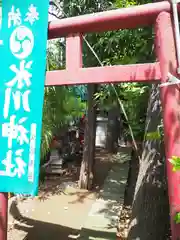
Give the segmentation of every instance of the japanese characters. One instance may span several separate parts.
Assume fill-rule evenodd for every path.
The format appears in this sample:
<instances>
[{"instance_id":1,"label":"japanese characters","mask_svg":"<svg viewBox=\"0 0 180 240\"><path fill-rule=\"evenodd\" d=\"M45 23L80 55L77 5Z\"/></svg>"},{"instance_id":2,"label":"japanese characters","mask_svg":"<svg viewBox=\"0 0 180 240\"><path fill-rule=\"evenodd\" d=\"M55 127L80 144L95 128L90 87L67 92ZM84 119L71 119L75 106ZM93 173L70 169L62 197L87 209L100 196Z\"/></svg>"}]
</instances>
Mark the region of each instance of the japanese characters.
<instances>
[{"instance_id":1,"label":"japanese characters","mask_svg":"<svg viewBox=\"0 0 180 240\"><path fill-rule=\"evenodd\" d=\"M31 104L30 100L31 96L32 79L33 75L32 73L33 65L32 54L34 47L34 34L31 27L40 19L36 6L30 4L25 14L21 12L19 8L14 5L9 9L7 26L11 33L9 37L9 49L14 60L9 66L9 70L11 73L12 79L6 79L5 86L5 93L3 113L4 121L2 125L2 136L7 142L7 152L3 159L0 160L0 176L4 176L12 178L16 177L18 178L27 177L29 182L34 182L34 169L36 134L37 128L36 123L29 124L29 115L31 112ZM24 159L24 153L25 145L29 150L29 159Z\"/></svg>"}]
</instances>

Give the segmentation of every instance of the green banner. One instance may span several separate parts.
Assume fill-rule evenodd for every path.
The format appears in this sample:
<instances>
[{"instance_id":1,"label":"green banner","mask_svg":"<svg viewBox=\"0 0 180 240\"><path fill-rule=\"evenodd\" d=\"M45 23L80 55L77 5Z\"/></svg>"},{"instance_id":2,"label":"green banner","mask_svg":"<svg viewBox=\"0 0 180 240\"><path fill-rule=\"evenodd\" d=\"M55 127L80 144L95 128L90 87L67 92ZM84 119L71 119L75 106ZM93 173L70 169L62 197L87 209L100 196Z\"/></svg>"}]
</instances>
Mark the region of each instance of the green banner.
<instances>
[{"instance_id":1,"label":"green banner","mask_svg":"<svg viewBox=\"0 0 180 240\"><path fill-rule=\"evenodd\" d=\"M47 31L48 25L48 12L49 0L3 0L2 5L2 35L3 45L0 50L2 62L1 67L1 82L0 89L1 93L0 104L0 118L1 132L0 143L1 147L0 156L0 192L10 192L35 195L37 194L38 186L40 155L41 130L42 122L42 114L44 91L46 56Z\"/></svg>"}]
</instances>

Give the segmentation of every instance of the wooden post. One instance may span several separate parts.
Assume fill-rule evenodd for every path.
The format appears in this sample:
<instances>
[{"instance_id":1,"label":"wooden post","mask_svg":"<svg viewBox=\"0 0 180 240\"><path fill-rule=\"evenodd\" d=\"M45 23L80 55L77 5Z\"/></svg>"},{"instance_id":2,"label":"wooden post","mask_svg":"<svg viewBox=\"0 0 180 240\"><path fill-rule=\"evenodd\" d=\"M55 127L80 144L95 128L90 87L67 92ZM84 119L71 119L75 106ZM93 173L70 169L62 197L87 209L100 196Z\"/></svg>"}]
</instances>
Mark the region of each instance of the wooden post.
<instances>
[{"instance_id":1,"label":"wooden post","mask_svg":"<svg viewBox=\"0 0 180 240\"><path fill-rule=\"evenodd\" d=\"M8 217L8 193L0 193L0 240L7 240L7 233Z\"/></svg>"},{"instance_id":2,"label":"wooden post","mask_svg":"<svg viewBox=\"0 0 180 240\"><path fill-rule=\"evenodd\" d=\"M168 86L161 86L161 99L163 111L164 130L165 140L166 162L167 169L168 189L170 208L171 227L173 240L178 240L180 236L180 224L176 224L174 218L177 212L180 212L180 171L174 172L172 169L173 167L169 160L172 156L176 156L180 157L180 99L180 88L176 85L172 85ZM175 45L174 34L174 28L171 17L171 14L167 12L163 12L158 15L155 25L156 41L156 52L160 65L161 73L162 77L161 79L161 83L167 82L168 78L168 72L177 77L177 61Z\"/></svg>"}]
</instances>

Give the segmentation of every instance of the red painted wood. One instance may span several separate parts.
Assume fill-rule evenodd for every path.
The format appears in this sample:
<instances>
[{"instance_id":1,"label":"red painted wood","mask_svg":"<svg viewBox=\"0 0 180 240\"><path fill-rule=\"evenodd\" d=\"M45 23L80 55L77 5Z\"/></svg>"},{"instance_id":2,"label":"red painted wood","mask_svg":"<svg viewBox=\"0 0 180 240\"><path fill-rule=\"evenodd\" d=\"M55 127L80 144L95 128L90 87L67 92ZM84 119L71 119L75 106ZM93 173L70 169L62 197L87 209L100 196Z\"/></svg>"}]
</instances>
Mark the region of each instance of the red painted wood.
<instances>
[{"instance_id":1,"label":"red painted wood","mask_svg":"<svg viewBox=\"0 0 180 240\"><path fill-rule=\"evenodd\" d=\"M69 35L69 34L78 33L101 32L129 28L136 28L140 26L145 26L154 24L156 18L160 12L165 11L169 12L171 8L169 1L163 1L161 2L153 3L137 6L126 8L115 10L107 11L99 13L92 14L69 18L53 21L49 23L49 31L48 35L50 39L56 38Z\"/></svg>"},{"instance_id":2,"label":"red painted wood","mask_svg":"<svg viewBox=\"0 0 180 240\"><path fill-rule=\"evenodd\" d=\"M75 34L77 35L68 35L68 37L66 39L66 69L69 71L76 71L80 68L82 67L82 36L79 34Z\"/></svg>"},{"instance_id":3,"label":"red painted wood","mask_svg":"<svg viewBox=\"0 0 180 240\"><path fill-rule=\"evenodd\" d=\"M8 218L7 214L8 216L8 193L0 193L0 240L7 240L7 230Z\"/></svg>"},{"instance_id":4,"label":"red painted wood","mask_svg":"<svg viewBox=\"0 0 180 240\"><path fill-rule=\"evenodd\" d=\"M124 65L116 66L107 66L103 67L85 68L81 68L77 71L75 72L66 70L52 71L46 73L46 79L45 86L60 85L71 85L76 84L99 83L106 83L106 84L111 82L115 83L122 82L142 82L149 81L154 82L152 81L160 80L161 76L160 70L159 63L149 63L145 64Z\"/></svg>"},{"instance_id":5,"label":"red painted wood","mask_svg":"<svg viewBox=\"0 0 180 240\"><path fill-rule=\"evenodd\" d=\"M179 211L180 213L180 172L172 172L172 166L168 159L169 159L173 156L180 156L180 93L180 88L176 85L161 87L161 98L163 110L164 129L165 137L165 145L166 157L167 171L168 187L171 216L172 239L177 240L180 235L180 225L174 223L174 215ZM168 71L175 75L176 75L177 63L174 38L173 33L173 25L171 21L171 15L166 12L162 12L158 17L156 21L155 29L156 35L156 50L158 58L160 62L160 66L162 77L161 81L166 83Z\"/></svg>"}]
</instances>

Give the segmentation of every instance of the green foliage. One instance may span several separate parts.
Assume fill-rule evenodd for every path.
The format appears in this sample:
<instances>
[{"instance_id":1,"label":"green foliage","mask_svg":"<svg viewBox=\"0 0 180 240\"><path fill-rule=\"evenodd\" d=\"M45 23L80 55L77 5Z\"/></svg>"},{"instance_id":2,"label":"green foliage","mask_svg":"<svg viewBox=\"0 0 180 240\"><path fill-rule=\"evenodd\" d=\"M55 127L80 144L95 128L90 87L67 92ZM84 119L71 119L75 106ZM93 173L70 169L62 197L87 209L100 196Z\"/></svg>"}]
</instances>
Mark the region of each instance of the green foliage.
<instances>
[{"instance_id":1,"label":"green foliage","mask_svg":"<svg viewBox=\"0 0 180 240\"><path fill-rule=\"evenodd\" d=\"M119 84L115 86L115 88L119 98L123 104L125 110L128 117L128 122L131 126L134 135L136 139L142 139L144 134L144 125L146 116L145 114L147 106L147 100L149 93L149 87L142 84L133 83L131 84ZM103 85L95 96L101 108L103 108L107 111L111 106L114 101L118 102L117 101L117 97L112 87L108 85ZM127 130L125 134L129 138L130 138L130 134L129 130L125 129Z\"/></svg>"},{"instance_id":2,"label":"green foliage","mask_svg":"<svg viewBox=\"0 0 180 240\"><path fill-rule=\"evenodd\" d=\"M156 132L150 132L146 134L145 139L148 140L160 140L161 138L161 133L160 135L159 131L154 131Z\"/></svg>"},{"instance_id":3,"label":"green foliage","mask_svg":"<svg viewBox=\"0 0 180 240\"><path fill-rule=\"evenodd\" d=\"M180 169L180 157L174 156L173 155L171 159L168 160L172 163L173 167L173 171L179 171Z\"/></svg>"},{"instance_id":4,"label":"green foliage","mask_svg":"<svg viewBox=\"0 0 180 240\"><path fill-rule=\"evenodd\" d=\"M142 84L139 84L135 83L133 84L123 84L123 90L124 100L122 100L127 114L128 116L128 121L132 128L135 138L139 140L143 138L144 132L144 125L146 117L147 99L148 99L149 91L149 87Z\"/></svg>"},{"instance_id":5,"label":"green foliage","mask_svg":"<svg viewBox=\"0 0 180 240\"><path fill-rule=\"evenodd\" d=\"M171 163L173 167L173 171L175 172L180 170L180 157L176 156L172 156L172 158L168 160L171 162ZM176 223L176 224L180 224L180 212L177 212L175 216L174 215L174 219Z\"/></svg>"},{"instance_id":6,"label":"green foliage","mask_svg":"<svg viewBox=\"0 0 180 240\"><path fill-rule=\"evenodd\" d=\"M161 119L161 123L158 127L157 131L153 132L148 132L145 137L146 140L163 140L164 135L163 124Z\"/></svg>"},{"instance_id":7,"label":"green foliage","mask_svg":"<svg viewBox=\"0 0 180 240\"><path fill-rule=\"evenodd\" d=\"M180 212L178 212L178 214L177 212L174 218L174 219L176 223L176 224L180 224Z\"/></svg>"},{"instance_id":8,"label":"green foliage","mask_svg":"<svg viewBox=\"0 0 180 240\"><path fill-rule=\"evenodd\" d=\"M50 145L53 135L59 133L63 127L67 126L71 122L75 119L81 116L84 112L86 108L86 104L82 102L80 98L77 95L73 87L60 86L62 87L46 87L44 96L43 119L42 130L41 153L41 158L43 162L44 158L49 150ZM49 42L48 46L47 55L47 70L54 70L63 69L65 65L64 52L64 46L62 41L54 41L53 43Z\"/></svg>"},{"instance_id":9,"label":"green foliage","mask_svg":"<svg viewBox=\"0 0 180 240\"><path fill-rule=\"evenodd\" d=\"M128 30L112 31L104 33L98 34L90 34L86 36L86 38L99 58L103 65L131 64L140 63L150 62L154 60L153 47L153 35L152 28L140 28L135 30ZM123 104L128 117L128 123L131 125L135 138L142 139L144 134L144 126L146 115L147 102L149 94L149 86L144 84L132 83L128 83L124 84L117 84L116 89L119 97ZM107 84L100 87L100 90L98 94L96 94L96 98L99 102L100 106L103 106L106 110L111 106L112 102L117 101L117 97L114 91L111 86ZM95 57L90 49L89 49L84 42L84 60L85 66L95 66L100 65L99 61ZM128 7L126 6L137 4L137 2L122 1L118 3L114 3L114 9L116 6L121 7ZM130 134L129 129L127 133L128 137Z\"/></svg>"},{"instance_id":10,"label":"green foliage","mask_svg":"<svg viewBox=\"0 0 180 240\"><path fill-rule=\"evenodd\" d=\"M57 0L52 0L51 2L50 0L50 5L53 6L56 11L56 15L58 15L58 17L65 18L73 16L77 16L79 15L92 13L101 11L106 10L112 5L112 3L111 1L103 0L98 1L98 0Z\"/></svg>"},{"instance_id":11,"label":"green foliage","mask_svg":"<svg viewBox=\"0 0 180 240\"><path fill-rule=\"evenodd\" d=\"M134 30L126 30L112 31L101 33L87 34L85 37L92 49L89 48L85 40L83 44L83 62L85 67L95 66L104 65L131 64L138 63L150 62L154 60L153 49L153 32L152 28L139 28ZM142 84L130 83L128 84L120 84L116 85L116 90L120 99L123 104L128 117L128 123L131 124L132 129L136 138L143 138L144 132L144 126L146 115L147 102L149 94L149 86ZM55 10L61 9L58 13L58 17L63 18L101 11L123 7L127 7L131 5L138 5L144 3L143 1L133 0L124 1L116 0L109 1L105 0L100 1L96 0L67 0L61 1L61 6L59 1L55 0L50 2L56 2ZM108 109L111 106L112 102L117 101L117 97L111 86L107 84L100 87L99 92L96 96L96 99L102 108ZM93 55L92 48L98 56L99 60ZM126 135L130 135L129 130Z\"/></svg>"},{"instance_id":12,"label":"green foliage","mask_svg":"<svg viewBox=\"0 0 180 240\"><path fill-rule=\"evenodd\" d=\"M59 132L63 127L67 125L76 118L81 116L84 111L85 107L86 109L86 104L81 102L81 99L76 97L73 91L70 89L66 87L46 87L45 90L44 102L43 115L42 136L41 149L41 155L42 159L44 158L46 154L49 149L49 145L52 139L53 135L54 134Z\"/></svg>"}]
</instances>

